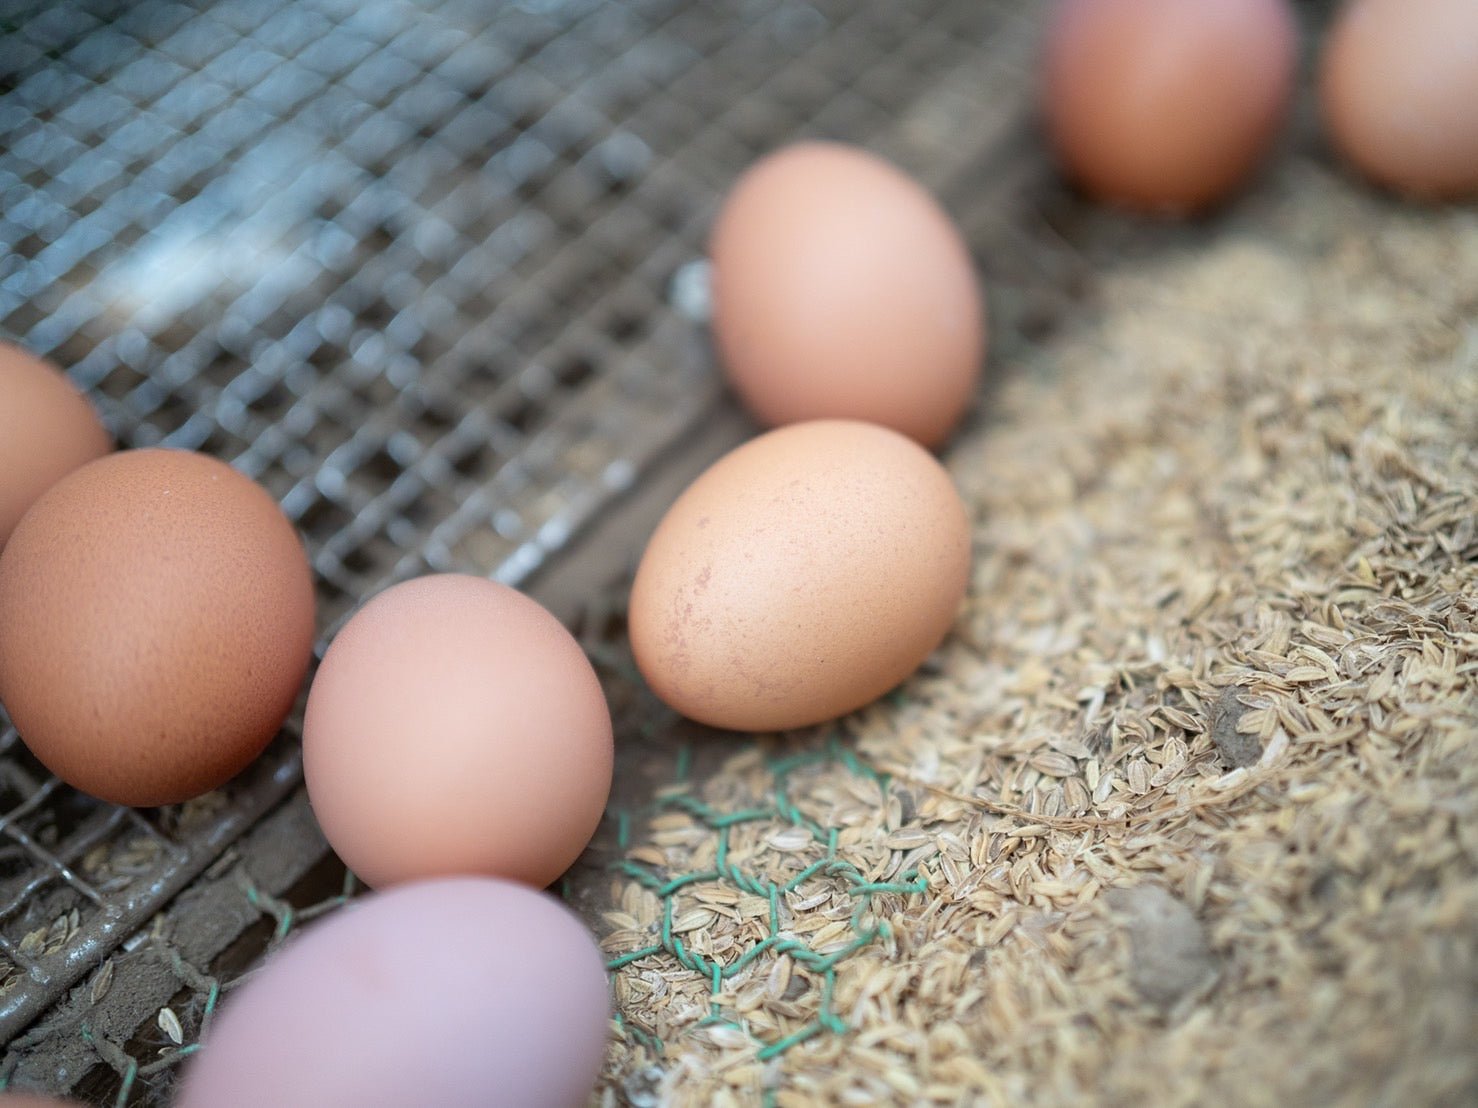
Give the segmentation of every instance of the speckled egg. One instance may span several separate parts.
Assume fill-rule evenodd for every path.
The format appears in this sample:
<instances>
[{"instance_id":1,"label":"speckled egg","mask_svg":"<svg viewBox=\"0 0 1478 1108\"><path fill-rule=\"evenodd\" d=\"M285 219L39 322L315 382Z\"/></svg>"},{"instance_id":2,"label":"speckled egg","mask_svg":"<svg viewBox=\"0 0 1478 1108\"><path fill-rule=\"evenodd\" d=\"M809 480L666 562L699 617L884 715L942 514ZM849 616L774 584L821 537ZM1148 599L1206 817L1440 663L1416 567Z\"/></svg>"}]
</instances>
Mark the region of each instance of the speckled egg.
<instances>
[{"instance_id":1,"label":"speckled egg","mask_svg":"<svg viewBox=\"0 0 1478 1108\"><path fill-rule=\"evenodd\" d=\"M186 451L151 449L115 453L82 466L58 482L28 510L0 557L0 696L28 749L54 773L81 790L115 803L146 806L183 801L224 784L257 756L281 726L302 686L314 638L314 590L308 559L293 527L267 491L222 461Z\"/></svg>"},{"instance_id":2,"label":"speckled egg","mask_svg":"<svg viewBox=\"0 0 1478 1108\"><path fill-rule=\"evenodd\" d=\"M868 703L904 680L938 645L950 628L967 587L972 539L967 514L950 476L931 454L900 433L860 421L802 422L769 432L734 449L699 476L669 509L648 543L633 584L629 614L630 636L637 663L653 690L676 711L718 727L755 731L793 728L833 718Z\"/></svg>"}]
</instances>

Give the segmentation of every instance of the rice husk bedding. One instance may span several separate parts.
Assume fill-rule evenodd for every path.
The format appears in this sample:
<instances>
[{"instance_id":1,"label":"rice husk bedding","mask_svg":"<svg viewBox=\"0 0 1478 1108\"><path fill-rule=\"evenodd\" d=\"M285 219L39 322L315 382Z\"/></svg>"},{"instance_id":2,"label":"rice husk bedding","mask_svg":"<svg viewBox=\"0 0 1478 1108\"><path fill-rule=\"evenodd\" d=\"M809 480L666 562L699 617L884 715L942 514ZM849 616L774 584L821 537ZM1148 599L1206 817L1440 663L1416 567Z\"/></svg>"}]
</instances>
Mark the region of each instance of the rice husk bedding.
<instances>
[{"instance_id":1,"label":"rice husk bedding","mask_svg":"<svg viewBox=\"0 0 1478 1108\"><path fill-rule=\"evenodd\" d=\"M1166 230L1106 213L1080 214L1070 250L1085 277L1067 318L1041 340L998 343L993 392L945 458L973 512L977 553L970 597L949 640L902 690L831 727L792 736L735 739L656 719L642 692L613 693L619 717L645 720L650 750L673 757L635 786L572 884L612 958L663 944L664 914L690 965L664 947L613 972L619 1029L597 1100L611 1104L1123 1103L1446 1104L1478 1099L1478 622L1478 215L1470 208L1415 208L1378 196L1310 157L1289 158L1230 212L1204 226ZM823 868L774 897L780 939L719 983L691 966L727 965L771 934L769 893L819 861ZM713 814L742 812L720 856ZM664 880L718 872L659 896Z\"/></svg>"}]
</instances>

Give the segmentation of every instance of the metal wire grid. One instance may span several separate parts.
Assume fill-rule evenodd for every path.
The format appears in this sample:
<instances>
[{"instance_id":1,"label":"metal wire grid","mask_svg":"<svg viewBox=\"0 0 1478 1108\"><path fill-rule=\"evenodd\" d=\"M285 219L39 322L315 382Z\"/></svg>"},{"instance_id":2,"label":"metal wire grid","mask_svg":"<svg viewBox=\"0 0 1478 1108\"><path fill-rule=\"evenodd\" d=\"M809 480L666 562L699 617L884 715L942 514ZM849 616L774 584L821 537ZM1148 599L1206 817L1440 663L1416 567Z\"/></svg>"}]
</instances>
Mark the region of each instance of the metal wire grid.
<instances>
[{"instance_id":1,"label":"metal wire grid","mask_svg":"<svg viewBox=\"0 0 1478 1108\"><path fill-rule=\"evenodd\" d=\"M283 739L244 777L206 803L153 813L98 804L67 788L40 768L7 727L0 752L0 799L5 806L4 837L0 849L0 950L8 964L0 963L0 1025L7 1040L37 1016L75 980L95 965L286 793L296 781L300 770L296 747Z\"/></svg>"},{"instance_id":2,"label":"metal wire grid","mask_svg":"<svg viewBox=\"0 0 1478 1108\"><path fill-rule=\"evenodd\" d=\"M0 42L0 242L0 330L67 367L90 392L123 444L193 447L227 458L276 494L309 541L325 631L384 583L428 570L466 570L520 583L683 434L719 395L701 331L668 301L674 276L698 256L711 208L736 173L761 152L802 132L866 141L884 135L938 73L973 56L1002 12L983 3L754 0L694 6L667 0L493 4L339 0L202 0L196 3L70 3L5 11ZM48 777L5 727L0 742L0 951L11 965L0 987L0 1029L8 1040L290 790L298 775L297 745L289 734L240 782L191 806L136 813L94 803Z\"/></svg>"}]
</instances>

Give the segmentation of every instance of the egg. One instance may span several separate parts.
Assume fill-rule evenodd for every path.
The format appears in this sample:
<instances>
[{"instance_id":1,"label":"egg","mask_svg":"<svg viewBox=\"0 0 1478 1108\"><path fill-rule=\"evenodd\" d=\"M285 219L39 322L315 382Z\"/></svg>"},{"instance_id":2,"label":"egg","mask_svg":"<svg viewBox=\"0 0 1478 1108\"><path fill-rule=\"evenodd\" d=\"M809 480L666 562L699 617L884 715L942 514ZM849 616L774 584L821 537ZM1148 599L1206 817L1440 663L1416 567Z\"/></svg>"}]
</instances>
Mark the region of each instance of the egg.
<instances>
[{"instance_id":1,"label":"egg","mask_svg":"<svg viewBox=\"0 0 1478 1108\"><path fill-rule=\"evenodd\" d=\"M724 201L711 234L713 334L728 381L751 413L768 426L818 418L855 418L891 427L931 447L945 440L967 409L981 371L986 339L984 303L968 249L947 214L924 188L886 161L866 151L834 142L803 142L769 154L743 174Z\"/></svg>"},{"instance_id":2,"label":"egg","mask_svg":"<svg viewBox=\"0 0 1478 1108\"><path fill-rule=\"evenodd\" d=\"M1043 111L1048 136L1063 167L1091 195L1126 207L1169 214L1194 213L1225 199L1255 171L1265 157L1288 112L1296 67L1297 31L1287 0L1060 0L1048 26L1043 72Z\"/></svg>"},{"instance_id":3,"label":"egg","mask_svg":"<svg viewBox=\"0 0 1478 1108\"><path fill-rule=\"evenodd\" d=\"M1343 8L1327 37L1322 56L1319 90L1324 122L1336 149L1375 182L1417 198L1450 199L1478 196L1478 3L1473 0L1354 0Z\"/></svg>"},{"instance_id":4,"label":"egg","mask_svg":"<svg viewBox=\"0 0 1478 1108\"><path fill-rule=\"evenodd\" d=\"M89 403L60 370L16 345L0 342L0 550L5 546L18 521L35 500L65 474L112 450L112 441Z\"/></svg>"},{"instance_id":5,"label":"egg","mask_svg":"<svg viewBox=\"0 0 1478 1108\"><path fill-rule=\"evenodd\" d=\"M464 877L412 883L361 898L291 939L240 991L230 994L183 1077L177 1108L362 1108L369 1105L474 1108L499 1104L529 1108L570 1108L587 1103L602 1063L611 1008L603 958L590 934L574 914L547 894L495 879Z\"/></svg>"},{"instance_id":6,"label":"egg","mask_svg":"<svg viewBox=\"0 0 1478 1108\"><path fill-rule=\"evenodd\" d=\"M281 727L303 683L314 637L314 589L306 554L292 526L267 491L221 461L182 450L148 449L112 454L84 465L59 481L31 507L0 556L0 697L29 750L63 780L106 801L141 806L183 801L222 785L253 760Z\"/></svg>"},{"instance_id":7,"label":"egg","mask_svg":"<svg viewBox=\"0 0 1478 1108\"><path fill-rule=\"evenodd\" d=\"M641 559L633 584L627 621L636 662L652 689L672 708L700 722L737 730L781 730L832 719L868 703L900 683L935 649L951 626L967 587L971 543L969 518L949 475L925 449L893 430L855 421L810 421L767 432L720 458L683 492L658 524Z\"/></svg>"},{"instance_id":8,"label":"egg","mask_svg":"<svg viewBox=\"0 0 1478 1108\"><path fill-rule=\"evenodd\" d=\"M330 844L359 877L375 888L420 877L463 872L503 876L541 887L553 881L576 859L594 833L610 791L613 762L612 724L600 681L579 645L558 620L532 599L504 585L472 576L445 574L405 581L373 597L337 634L310 686L303 735L306 784L313 809Z\"/></svg>"},{"instance_id":9,"label":"egg","mask_svg":"<svg viewBox=\"0 0 1478 1108\"><path fill-rule=\"evenodd\" d=\"M61 1100L42 1094L19 1091L0 1093L0 1108L78 1108L79 1102Z\"/></svg>"}]
</instances>

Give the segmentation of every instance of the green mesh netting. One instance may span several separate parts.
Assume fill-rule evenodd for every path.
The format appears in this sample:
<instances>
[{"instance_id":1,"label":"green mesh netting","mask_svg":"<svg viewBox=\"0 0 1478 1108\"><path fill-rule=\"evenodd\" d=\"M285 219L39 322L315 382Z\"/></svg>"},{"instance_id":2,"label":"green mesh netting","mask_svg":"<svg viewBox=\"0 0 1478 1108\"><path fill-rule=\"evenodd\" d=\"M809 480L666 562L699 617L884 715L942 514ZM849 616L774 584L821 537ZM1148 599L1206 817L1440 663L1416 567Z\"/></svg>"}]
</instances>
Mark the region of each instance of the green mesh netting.
<instances>
[{"instance_id":1,"label":"green mesh netting","mask_svg":"<svg viewBox=\"0 0 1478 1108\"><path fill-rule=\"evenodd\" d=\"M624 855L611 863L612 870L654 894L661 902L660 922L650 944L612 957L607 966L613 971L645 959L674 961L709 984L708 1014L691 1024L691 1029L726 1025L749 1035L758 1047L756 1057L763 1062L823 1032L843 1033L848 1026L834 1008L833 997L838 967L863 948L891 936L887 921L873 917L873 901L880 894L914 895L926 891L927 881L911 868L886 881L872 880L839 849L840 828L822 824L792 795L793 779L804 768L837 765L878 788L880 804L886 797L888 780L832 736L819 748L765 758L764 768L773 782L765 802L733 811L706 802L688 791L690 748L683 748L675 771L676 783L637 811L617 810L616 848ZM818 1013L799 1029L769 1038L725 1004L726 985L765 956L788 958L820 978ZM674 928L683 891L710 881L768 901L762 937L727 959L698 952ZM669 874L648 863L625 856L633 844L633 822L666 813L682 813L717 837L712 865L701 870ZM834 882L850 900L849 935L820 949L784 925L784 896L820 882ZM771 853L737 857L731 839L737 827L767 823L806 832L821 856L790 867ZM659 1054L665 1049L660 1039L620 1012L616 1017L626 1036Z\"/></svg>"}]
</instances>

